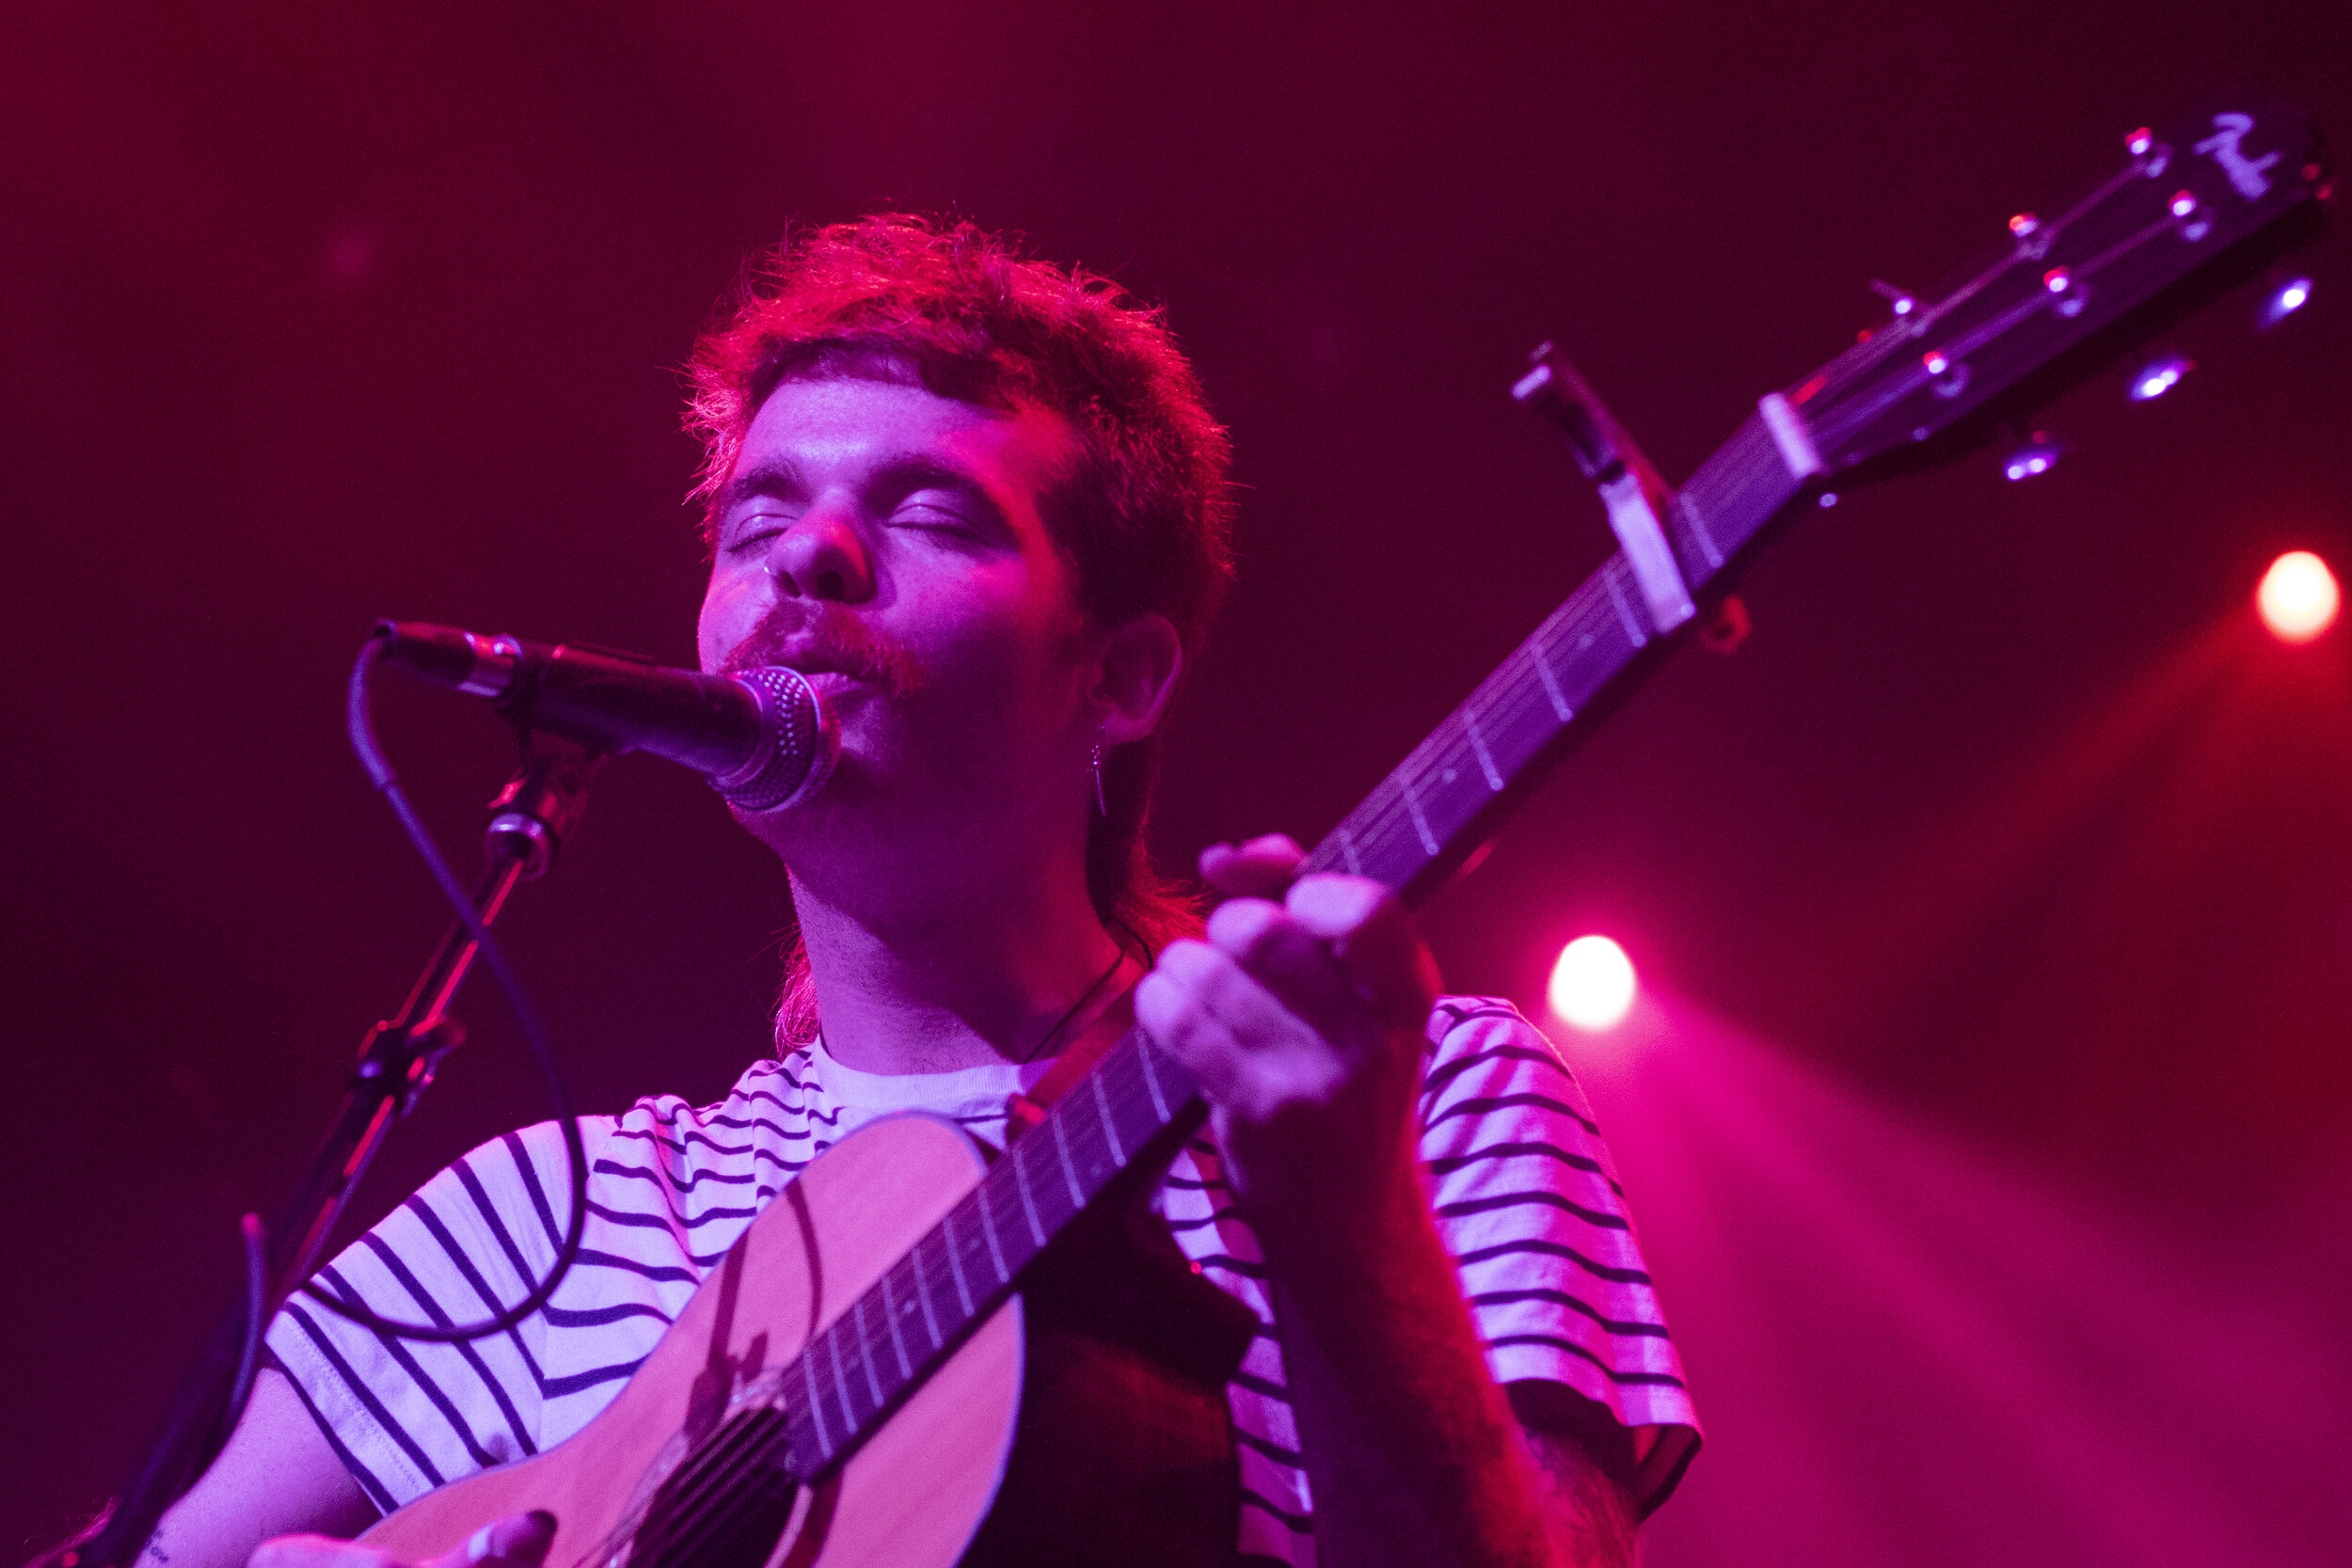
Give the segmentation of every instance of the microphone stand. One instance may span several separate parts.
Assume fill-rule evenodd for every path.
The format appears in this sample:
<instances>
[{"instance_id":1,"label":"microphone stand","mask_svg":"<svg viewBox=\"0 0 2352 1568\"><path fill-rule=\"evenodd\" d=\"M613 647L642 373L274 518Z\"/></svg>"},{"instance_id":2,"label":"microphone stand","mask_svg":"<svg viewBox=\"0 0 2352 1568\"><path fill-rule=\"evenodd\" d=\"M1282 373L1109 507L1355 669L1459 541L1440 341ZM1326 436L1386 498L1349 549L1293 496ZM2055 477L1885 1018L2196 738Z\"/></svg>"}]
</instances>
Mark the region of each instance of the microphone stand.
<instances>
[{"instance_id":1,"label":"microphone stand","mask_svg":"<svg viewBox=\"0 0 2352 1568\"><path fill-rule=\"evenodd\" d=\"M463 1027L446 1011L480 949L464 922L452 923L397 1014L373 1025L363 1040L342 1102L277 1225L264 1231L252 1214L244 1218L248 1283L243 1299L210 1338L123 1494L91 1526L27 1568L132 1568L165 1512L202 1475L232 1430L251 1386L263 1328L279 1305L314 1272L359 1182L397 1120L413 1109L446 1054L463 1041ZM584 808L587 786L603 755L526 730L521 766L496 800L485 834L486 864L471 895L482 927L492 924L518 881L543 876Z\"/></svg>"}]
</instances>

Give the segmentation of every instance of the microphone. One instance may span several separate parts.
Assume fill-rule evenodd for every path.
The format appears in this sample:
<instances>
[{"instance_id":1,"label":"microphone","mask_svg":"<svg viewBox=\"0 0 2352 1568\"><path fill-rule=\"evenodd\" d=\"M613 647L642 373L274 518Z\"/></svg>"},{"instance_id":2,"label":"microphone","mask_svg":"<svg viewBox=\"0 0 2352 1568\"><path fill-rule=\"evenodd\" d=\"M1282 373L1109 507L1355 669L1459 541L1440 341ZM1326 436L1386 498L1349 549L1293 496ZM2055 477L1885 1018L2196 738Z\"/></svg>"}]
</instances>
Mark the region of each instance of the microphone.
<instances>
[{"instance_id":1,"label":"microphone","mask_svg":"<svg viewBox=\"0 0 2352 1568\"><path fill-rule=\"evenodd\" d=\"M837 721L802 673L787 667L767 665L729 678L666 667L630 654L570 644L548 645L505 636L486 637L447 626L386 621L374 628L384 661L437 684L492 699L498 711L520 727L560 735L597 752L644 751L701 772L725 800L743 811L761 812L797 805L818 792L831 773L838 747Z\"/></svg>"}]
</instances>

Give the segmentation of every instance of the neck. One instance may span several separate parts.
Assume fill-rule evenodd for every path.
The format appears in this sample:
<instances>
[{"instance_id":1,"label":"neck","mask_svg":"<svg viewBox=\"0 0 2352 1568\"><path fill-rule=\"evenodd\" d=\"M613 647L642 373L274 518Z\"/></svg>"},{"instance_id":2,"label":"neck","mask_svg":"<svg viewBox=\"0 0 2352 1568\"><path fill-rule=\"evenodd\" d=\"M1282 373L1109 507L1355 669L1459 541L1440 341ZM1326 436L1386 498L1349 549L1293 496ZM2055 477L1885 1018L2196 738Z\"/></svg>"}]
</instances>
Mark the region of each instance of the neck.
<instances>
[{"instance_id":1,"label":"neck","mask_svg":"<svg viewBox=\"0 0 2352 1568\"><path fill-rule=\"evenodd\" d=\"M1029 1058L1059 1049L1119 994L1116 984L1097 985L1120 955L1087 896L1082 854L1057 862L1051 858L1010 869L978 899L928 897L912 907L843 896L795 873L793 893L830 1053L844 1065L866 1071L895 1074L934 1072Z\"/></svg>"}]
</instances>

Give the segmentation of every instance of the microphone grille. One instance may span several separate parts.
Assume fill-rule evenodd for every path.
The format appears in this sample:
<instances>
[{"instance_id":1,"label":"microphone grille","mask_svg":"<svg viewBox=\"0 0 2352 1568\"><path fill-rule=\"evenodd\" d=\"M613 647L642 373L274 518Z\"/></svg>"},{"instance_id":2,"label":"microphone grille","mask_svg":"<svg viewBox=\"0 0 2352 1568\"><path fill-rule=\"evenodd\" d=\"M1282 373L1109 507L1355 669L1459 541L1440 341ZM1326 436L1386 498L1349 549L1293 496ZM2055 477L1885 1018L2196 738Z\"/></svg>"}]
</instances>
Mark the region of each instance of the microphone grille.
<instances>
[{"instance_id":1,"label":"microphone grille","mask_svg":"<svg viewBox=\"0 0 2352 1568\"><path fill-rule=\"evenodd\" d=\"M819 695L799 672L781 666L766 666L740 673L735 679L754 691L760 704L769 738L765 759L749 778L734 775L724 782L713 779L713 785L731 805L749 812L764 812L799 804L816 793L830 776L838 749L838 724Z\"/></svg>"}]
</instances>

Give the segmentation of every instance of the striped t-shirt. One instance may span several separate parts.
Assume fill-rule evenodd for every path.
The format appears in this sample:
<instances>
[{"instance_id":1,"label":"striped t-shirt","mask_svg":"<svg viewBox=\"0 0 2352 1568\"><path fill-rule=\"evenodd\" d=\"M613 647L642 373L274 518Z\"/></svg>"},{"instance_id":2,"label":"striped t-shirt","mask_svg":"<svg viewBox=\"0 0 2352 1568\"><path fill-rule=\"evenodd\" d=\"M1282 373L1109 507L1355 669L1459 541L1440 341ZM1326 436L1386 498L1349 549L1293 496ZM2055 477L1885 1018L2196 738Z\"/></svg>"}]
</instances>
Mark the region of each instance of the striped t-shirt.
<instances>
[{"instance_id":1,"label":"striped t-shirt","mask_svg":"<svg viewBox=\"0 0 2352 1568\"><path fill-rule=\"evenodd\" d=\"M370 1498L386 1511L476 1469L532 1455L579 1431L611 1401L731 1244L791 1176L845 1135L882 1116L917 1109L950 1117L987 1144L1002 1142L1007 1096L1034 1085L1050 1064L994 1065L938 1074L878 1075L843 1067L818 1043L749 1069L723 1101L697 1109L672 1096L644 1099L621 1116L581 1118L591 1174L582 1251L546 1308L506 1335L453 1346L382 1338L295 1297L271 1324L267 1344ZM1663 1498L1698 1446L1696 1420L1613 1168L1582 1092L1548 1042L1504 1001L1447 997L1432 1013L1421 1105L1426 1188L1498 1381L1554 1380L1604 1405L1635 1434L1637 1497L1645 1513ZM321 1273L321 1286L389 1316L449 1323L478 1319L520 1295L549 1268L568 1220L568 1180L561 1132L548 1122L485 1143L437 1176ZM1260 1252L1205 1135L1176 1157L1157 1199L1177 1243L1203 1274L1257 1312L1262 1325L1230 1386L1242 1491L1241 1551L1303 1566L1313 1563L1312 1510Z\"/></svg>"}]
</instances>

